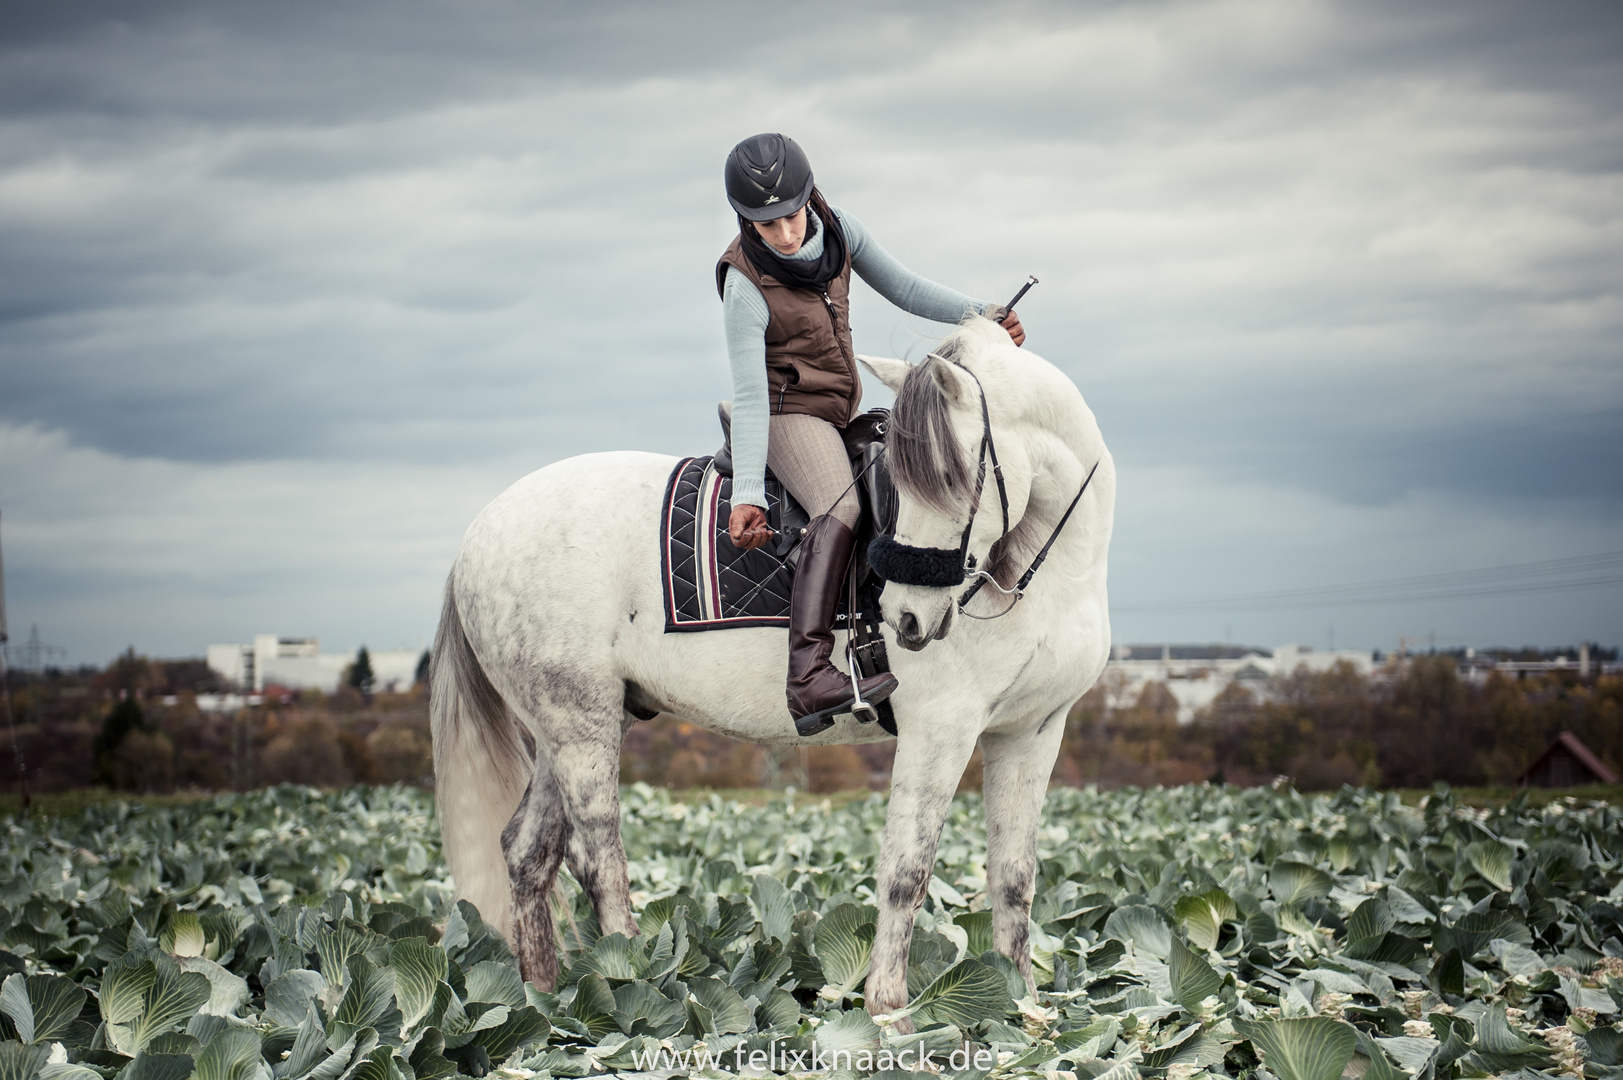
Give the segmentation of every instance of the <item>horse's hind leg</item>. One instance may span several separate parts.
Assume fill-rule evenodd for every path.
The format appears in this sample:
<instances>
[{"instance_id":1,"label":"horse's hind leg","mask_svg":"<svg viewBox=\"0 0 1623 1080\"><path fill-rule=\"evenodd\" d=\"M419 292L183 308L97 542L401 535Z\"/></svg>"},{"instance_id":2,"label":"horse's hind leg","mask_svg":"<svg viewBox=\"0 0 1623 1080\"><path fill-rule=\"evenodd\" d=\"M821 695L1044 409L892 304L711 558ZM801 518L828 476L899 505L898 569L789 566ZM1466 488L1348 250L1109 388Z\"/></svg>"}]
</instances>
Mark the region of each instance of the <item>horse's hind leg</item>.
<instances>
[{"instance_id":1,"label":"horse's hind leg","mask_svg":"<svg viewBox=\"0 0 1623 1080\"><path fill-rule=\"evenodd\" d=\"M1029 919L1036 877L1036 834L1048 785L1063 734L1067 709L1061 709L1047 718L1037 729L1011 735L982 734L984 807L987 821L987 884L992 903L994 947L1013 961L1035 997L1029 936Z\"/></svg>"},{"instance_id":2,"label":"horse's hind leg","mask_svg":"<svg viewBox=\"0 0 1623 1080\"><path fill-rule=\"evenodd\" d=\"M570 869L593 905L601 932L635 936L639 931L631 909L627 859L620 833L619 766L621 733L619 702L615 702L616 714L604 724L574 724L572 738L553 747L556 783L568 818L568 855Z\"/></svg>"},{"instance_id":3,"label":"horse's hind leg","mask_svg":"<svg viewBox=\"0 0 1623 1080\"><path fill-rule=\"evenodd\" d=\"M569 868L593 905L601 933L637 934L631 911L626 855L620 838L619 763L625 711L625 683L613 678L598 679L552 669L538 679L528 707L536 722L538 757L548 760L549 777L564 824Z\"/></svg>"},{"instance_id":4,"label":"horse's hind leg","mask_svg":"<svg viewBox=\"0 0 1623 1080\"><path fill-rule=\"evenodd\" d=\"M531 780L518 807L500 837L512 887L514 944L523 978L541 990L552 991L557 979L558 961L551 897L557 870L566 850L569 828L547 753L538 752Z\"/></svg>"},{"instance_id":5,"label":"horse's hind leg","mask_svg":"<svg viewBox=\"0 0 1623 1080\"><path fill-rule=\"evenodd\" d=\"M626 856L620 838L618 784L624 689L618 683L599 696L580 684L555 677L541 682L542 689L526 704L537 721L535 767L524 798L501 838L512 885L518 956L523 977L542 990L551 990L557 978L558 961L551 895L559 864L567 855L568 865L593 905L602 933L637 934L631 914ZM567 702L560 700L564 686L570 688ZM594 707L601 696L603 708Z\"/></svg>"}]
</instances>

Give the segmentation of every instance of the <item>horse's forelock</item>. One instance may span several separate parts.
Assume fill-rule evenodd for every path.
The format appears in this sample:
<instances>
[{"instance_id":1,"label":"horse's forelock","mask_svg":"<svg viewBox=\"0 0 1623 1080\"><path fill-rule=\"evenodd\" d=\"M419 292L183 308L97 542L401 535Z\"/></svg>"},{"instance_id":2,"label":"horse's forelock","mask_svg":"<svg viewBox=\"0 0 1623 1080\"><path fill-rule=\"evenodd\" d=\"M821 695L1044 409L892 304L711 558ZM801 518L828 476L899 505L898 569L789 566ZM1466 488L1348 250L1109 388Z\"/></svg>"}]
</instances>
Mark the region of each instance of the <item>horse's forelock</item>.
<instances>
[{"instance_id":1,"label":"horse's forelock","mask_svg":"<svg viewBox=\"0 0 1623 1080\"><path fill-rule=\"evenodd\" d=\"M970 468L953 430L949 399L927 363L915 365L906 377L896 399L886 437L887 453L891 473L900 490L945 513L958 512L971 487ZM955 334L937 350L937 356L951 356L960 341Z\"/></svg>"}]
</instances>

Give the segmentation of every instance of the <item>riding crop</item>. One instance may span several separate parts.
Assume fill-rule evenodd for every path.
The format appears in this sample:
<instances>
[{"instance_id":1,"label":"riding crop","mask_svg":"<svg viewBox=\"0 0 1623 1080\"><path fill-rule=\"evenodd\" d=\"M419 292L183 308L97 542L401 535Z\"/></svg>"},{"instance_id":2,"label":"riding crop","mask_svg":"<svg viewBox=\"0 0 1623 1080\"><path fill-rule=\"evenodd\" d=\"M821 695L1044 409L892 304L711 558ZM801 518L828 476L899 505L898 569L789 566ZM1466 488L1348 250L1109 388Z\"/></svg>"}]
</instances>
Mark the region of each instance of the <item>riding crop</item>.
<instances>
[{"instance_id":1,"label":"riding crop","mask_svg":"<svg viewBox=\"0 0 1623 1080\"><path fill-rule=\"evenodd\" d=\"M1028 275L1028 279L1022 286L1009 303L1004 308L1006 318L1008 312L1012 311L1017 304L1026 294L1032 286L1038 283L1038 279L1034 276Z\"/></svg>"}]
</instances>

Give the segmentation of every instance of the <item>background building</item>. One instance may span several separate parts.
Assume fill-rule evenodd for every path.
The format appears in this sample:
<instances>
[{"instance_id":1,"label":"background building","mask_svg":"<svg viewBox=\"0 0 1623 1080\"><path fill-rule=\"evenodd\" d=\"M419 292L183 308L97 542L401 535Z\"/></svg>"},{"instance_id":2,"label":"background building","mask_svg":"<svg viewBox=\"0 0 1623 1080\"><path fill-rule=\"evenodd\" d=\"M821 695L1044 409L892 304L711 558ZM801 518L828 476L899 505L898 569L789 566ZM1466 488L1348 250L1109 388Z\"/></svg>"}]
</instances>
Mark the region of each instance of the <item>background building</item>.
<instances>
[{"instance_id":1,"label":"background building","mask_svg":"<svg viewBox=\"0 0 1623 1080\"><path fill-rule=\"evenodd\" d=\"M268 685L278 685L293 689L317 689L330 693L337 689L355 658L354 653L321 653L316 637L282 637L272 634L255 635L252 644L210 644L205 658L210 669L244 690L261 691ZM414 682L421 653L415 650L367 650L377 690L405 690Z\"/></svg>"},{"instance_id":2,"label":"background building","mask_svg":"<svg viewBox=\"0 0 1623 1080\"><path fill-rule=\"evenodd\" d=\"M1163 682L1178 703L1178 722L1190 723L1197 710L1209 706L1230 683L1238 681L1260 694L1271 676L1290 674L1302 666L1314 672L1327 670L1344 661L1365 677L1375 669L1373 653L1356 650L1315 650L1311 645L1283 644L1270 651L1255 648L1228 646L1179 646L1163 645L1126 645L1113 647L1103 682L1120 701L1134 700L1148 682Z\"/></svg>"}]
</instances>

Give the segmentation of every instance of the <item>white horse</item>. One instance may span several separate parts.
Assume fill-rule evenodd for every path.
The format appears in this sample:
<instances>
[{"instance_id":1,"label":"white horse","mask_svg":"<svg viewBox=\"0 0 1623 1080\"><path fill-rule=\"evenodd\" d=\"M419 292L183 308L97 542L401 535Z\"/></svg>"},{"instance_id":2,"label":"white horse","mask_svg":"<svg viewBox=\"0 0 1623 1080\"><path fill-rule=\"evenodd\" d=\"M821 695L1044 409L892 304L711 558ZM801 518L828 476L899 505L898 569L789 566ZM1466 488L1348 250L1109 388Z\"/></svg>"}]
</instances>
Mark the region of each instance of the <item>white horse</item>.
<instances>
[{"instance_id":1,"label":"white horse","mask_svg":"<svg viewBox=\"0 0 1623 1080\"><path fill-rule=\"evenodd\" d=\"M673 457L616 451L561 460L514 483L477 516L463 539L448 582L432 663L432 728L444 850L459 891L514 945L525 979L550 990L558 967L550 892L562 858L589 897L603 933L637 934L620 832L619 756L633 711L661 710L734 738L784 745L800 744L785 703L786 630L772 628L664 634L658 519ZM1101 675L1110 648L1106 575L1116 476L1095 418L1072 381L984 318L972 318L951 334L923 364L863 357L866 367L899 394L889 436L893 460L903 439L915 468L898 470L898 544L937 549L958 549L977 487L967 482L983 440L983 407L1006 489L1008 535L997 486L987 474L966 551L1009 589L1076 504L1020 602L987 585L953 618L963 589L888 583L881 598L891 662L900 684L892 699L899 733L876 891L879 918L864 1002L877 1015L906 1005L906 966L915 915L927 893L945 814L977 742L983 751L989 894L996 945L1032 984L1028 923L1035 878L1035 832L1069 708ZM847 715L810 743L869 742L887 736ZM932 458L941 465L934 477L916 465Z\"/></svg>"}]
</instances>

